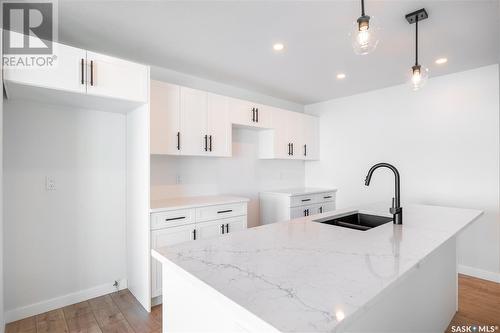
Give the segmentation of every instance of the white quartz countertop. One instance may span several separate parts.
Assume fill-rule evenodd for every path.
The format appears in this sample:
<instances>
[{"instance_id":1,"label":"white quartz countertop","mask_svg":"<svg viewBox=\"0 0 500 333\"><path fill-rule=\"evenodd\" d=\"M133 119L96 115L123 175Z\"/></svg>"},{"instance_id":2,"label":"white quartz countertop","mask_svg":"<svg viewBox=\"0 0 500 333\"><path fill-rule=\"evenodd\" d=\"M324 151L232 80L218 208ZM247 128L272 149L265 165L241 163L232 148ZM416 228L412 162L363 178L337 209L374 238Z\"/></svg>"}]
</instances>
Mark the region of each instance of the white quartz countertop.
<instances>
[{"instance_id":1,"label":"white quartz countertop","mask_svg":"<svg viewBox=\"0 0 500 333\"><path fill-rule=\"evenodd\" d=\"M210 196L200 196L182 197L170 198L158 200L151 200L150 205L150 213L172 210L193 208L203 206L207 206L223 204L236 203L243 202L247 202L250 200L248 198L235 196L229 196L214 195Z\"/></svg>"},{"instance_id":2,"label":"white quartz countertop","mask_svg":"<svg viewBox=\"0 0 500 333\"><path fill-rule=\"evenodd\" d=\"M310 188L304 187L306 188L294 188L278 190L266 191L262 192L265 193L269 193L285 195L289 196L293 196L310 194L314 194L328 192L336 192L337 190L338 189L326 188Z\"/></svg>"},{"instance_id":3,"label":"white quartz countertop","mask_svg":"<svg viewBox=\"0 0 500 333\"><path fill-rule=\"evenodd\" d=\"M481 215L482 211L433 206L411 205L403 207L403 225L393 225L391 222L367 231L361 231L313 222L315 219L356 211L387 216L388 205L375 205L358 210L346 209L258 227L216 238L185 243L176 246L157 249L152 251L153 256L163 262L170 262L252 313L277 329L286 332L333 332L354 318L399 280L422 263L431 253Z\"/></svg>"}]
</instances>

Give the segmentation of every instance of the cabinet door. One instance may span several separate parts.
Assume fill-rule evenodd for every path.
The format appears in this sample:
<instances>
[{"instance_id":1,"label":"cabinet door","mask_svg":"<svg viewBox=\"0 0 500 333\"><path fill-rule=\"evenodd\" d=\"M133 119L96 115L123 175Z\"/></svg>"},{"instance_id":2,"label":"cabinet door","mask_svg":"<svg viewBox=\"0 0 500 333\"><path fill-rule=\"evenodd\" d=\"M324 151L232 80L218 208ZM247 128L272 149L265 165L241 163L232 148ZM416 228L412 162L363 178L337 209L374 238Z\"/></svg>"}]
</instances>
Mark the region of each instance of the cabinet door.
<instances>
[{"instance_id":1,"label":"cabinet door","mask_svg":"<svg viewBox=\"0 0 500 333\"><path fill-rule=\"evenodd\" d=\"M203 91L198 90L185 87L180 87L181 103L180 128L180 151L181 155L206 155L208 152L208 140L207 117L207 93Z\"/></svg>"},{"instance_id":2,"label":"cabinet door","mask_svg":"<svg viewBox=\"0 0 500 333\"><path fill-rule=\"evenodd\" d=\"M87 94L96 95L140 102L147 102L148 98L147 94L148 81L149 79L147 66L142 65L124 60L88 51L87 52Z\"/></svg>"},{"instance_id":3,"label":"cabinet door","mask_svg":"<svg viewBox=\"0 0 500 333\"><path fill-rule=\"evenodd\" d=\"M304 143L304 135L303 131L304 125L304 119L305 115L297 112L286 111L286 123L288 124L287 129L288 131L287 136L292 144L291 151L292 152L291 159L304 159L304 153L303 149Z\"/></svg>"},{"instance_id":4,"label":"cabinet door","mask_svg":"<svg viewBox=\"0 0 500 333\"><path fill-rule=\"evenodd\" d=\"M4 80L12 81L17 83L45 88L82 93L86 93L85 76L85 69L86 51L81 49L72 47L57 43L53 43L54 53L57 57L54 67L49 68L45 67L41 68L32 68L28 69L24 68L19 69L4 67Z\"/></svg>"},{"instance_id":5,"label":"cabinet door","mask_svg":"<svg viewBox=\"0 0 500 333\"><path fill-rule=\"evenodd\" d=\"M166 83L157 81L151 81L150 86L150 146L151 154L170 154L179 155L178 145L180 126L180 87L176 85Z\"/></svg>"},{"instance_id":6,"label":"cabinet door","mask_svg":"<svg viewBox=\"0 0 500 333\"><path fill-rule=\"evenodd\" d=\"M230 98L229 105L230 119L233 124L253 127L266 128L271 128L272 124L272 115L271 108L261 105L257 103L253 103L248 101Z\"/></svg>"},{"instance_id":7,"label":"cabinet door","mask_svg":"<svg viewBox=\"0 0 500 333\"><path fill-rule=\"evenodd\" d=\"M216 220L214 221L204 222L196 224L197 239L204 239L217 237L221 235L222 235L224 226L223 222L220 221L222 220Z\"/></svg>"},{"instance_id":8,"label":"cabinet door","mask_svg":"<svg viewBox=\"0 0 500 333\"><path fill-rule=\"evenodd\" d=\"M230 157L232 154L232 127L229 118L229 101L227 97L214 94L208 92L208 112L207 114L209 142L209 152L210 156Z\"/></svg>"},{"instance_id":9,"label":"cabinet door","mask_svg":"<svg viewBox=\"0 0 500 333\"><path fill-rule=\"evenodd\" d=\"M239 217L226 219L224 220L223 221L225 225L225 232L228 233L234 232L247 229L247 216L241 216Z\"/></svg>"},{"instance_id":10,"label":"cabinet door","mask_svg":"<svg viewBox=\"0 0 500 333\"><path fill-rule=\"evenodd\" d=\"M184 242L189 241L194 239L193 232L195 229L194 224L190 225L175 227L152 231L151 234L151 246L153 249L173 245ZM161 295L161 264L156 260L152 258L151 267L151 282L152 298Z\"/></svg>"},{"instance_id":11,"label":"cabinet door","mask_svg":"<svg viewBox=\"0 0 500 333\"><path fill-rule=\"evenodd\" d=\"M291 125L287 116L289 112L281 109L273 108L272 110L274 127L273 132L274 158L283 159L292 159L291 150L291 143L292 143L290 135L291 130L289 128Z\"/></svg>"},{"instance_id":12,"label":"cabinet door","mask_svg":"<svg viewBox=\"0 0 500 333\"><path fill-rule=\"evenodd\" d=\"M319 118L312 116L304 115L303 130L304 135L303 148L302 147L305 160L319 160Z\"/></svg>"}]
</instances>

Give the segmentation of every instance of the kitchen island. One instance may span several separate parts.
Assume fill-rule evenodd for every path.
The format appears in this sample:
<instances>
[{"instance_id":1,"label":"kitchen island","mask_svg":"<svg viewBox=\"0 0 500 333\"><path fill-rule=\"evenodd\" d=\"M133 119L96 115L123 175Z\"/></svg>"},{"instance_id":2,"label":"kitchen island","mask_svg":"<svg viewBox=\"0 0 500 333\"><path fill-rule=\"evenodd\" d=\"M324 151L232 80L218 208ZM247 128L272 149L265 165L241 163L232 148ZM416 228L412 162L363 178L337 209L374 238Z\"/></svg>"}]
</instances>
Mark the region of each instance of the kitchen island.
<instances>
[{"instance_id":1,"label":"kitchen island","mask_svg":"<svg viewBox=\"0 0 500 333\"><path fill-rule=\"evenodd\" d=\"M186 331L307 332L443 332L457 309L456 235L481 215L481 211L434 206L412 205L404 206L404 225L394 225L390 222L367 231L355 230L319 223L313 220L359 211L364 213L387 216L386 205L375 205L361 209L346 209L258 227L221 237L152 250L152 256L162 263L163 275L163 332Z\"/></svg>"}]
</instances>

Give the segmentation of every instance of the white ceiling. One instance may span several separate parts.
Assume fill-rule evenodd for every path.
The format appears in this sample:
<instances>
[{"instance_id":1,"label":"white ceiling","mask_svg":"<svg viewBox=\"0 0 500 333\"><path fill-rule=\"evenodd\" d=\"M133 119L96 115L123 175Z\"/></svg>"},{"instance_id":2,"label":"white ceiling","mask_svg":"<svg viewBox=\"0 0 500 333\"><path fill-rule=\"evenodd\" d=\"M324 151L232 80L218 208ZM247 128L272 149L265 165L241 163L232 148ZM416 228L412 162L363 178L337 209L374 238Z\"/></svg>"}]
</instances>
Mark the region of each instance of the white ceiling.
<instances>
[{"instance_id":1,"label":"white ceiling","mask_svg":"<svg viewBox=\"0 0 500 333\"><path fill-rule=\"evenodd\" d=\"M430 17L419 25L420 39L420 62L430 68L430 77L473 68L498 62L499 26L498 1L366 1L367 14L375 17L381 28L379 45L375 53L365 56L353 55L348 34L359 13L359 1L162 1L79 1L59 0L59 40L81 47L179 71L303 104L308 104L398 84L405 82L408 70L414 63L414 25L410 26L404 18L405 13L425 7ZM272 50L272 44L279 41L285 44L286 50L279 54ZM450 60L447 64L439 66L433 63L435 59L443 56ZM334 77L340 72L346 73L347 79L339 81Z\"/></svg>"}]
</instances>

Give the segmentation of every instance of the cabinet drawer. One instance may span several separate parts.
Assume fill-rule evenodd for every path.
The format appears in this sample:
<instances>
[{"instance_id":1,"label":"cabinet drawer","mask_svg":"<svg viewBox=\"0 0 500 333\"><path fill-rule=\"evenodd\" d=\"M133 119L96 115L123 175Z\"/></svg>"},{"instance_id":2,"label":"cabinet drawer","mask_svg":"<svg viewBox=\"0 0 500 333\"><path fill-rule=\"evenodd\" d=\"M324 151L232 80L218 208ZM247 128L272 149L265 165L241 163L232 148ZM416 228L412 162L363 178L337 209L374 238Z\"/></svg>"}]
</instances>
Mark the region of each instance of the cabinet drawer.
<instances>
[{"instance_id":1,"label":"cabinet drawer","mask_svg":"<svg viewBox=\"0 0 500 333\"><path fill-rule=\"evenodd\" d=\"M196 210L196 222L212 220L230 217L233 216L239 216L247 214L247 207L246 203L235 203L231 204L217 205L198 208Z\"/></svg>"},{"instance_id":2,"label":"cabinet drawer","mask_svg":"<svg viewBox=\"0 0 500 333\"><path fill-rule=\"evenodd\" d=\"M194 209L187 209L185 210L179 210L169 211L151 214L151 228L152 230L184 225L194 223Z\"/></svg>"},{"instance_id":3,"label":"cabinet drawer","mask_svg":"<svg viewBox=\"0 0 500 333\"><path fill-rule=\"evenodd\" d=\"M335 201L335 192L326 192L324 193L316 194L316 202L320 203L321 202L330 202Z\"/></svg>"},{"instance_id":4,"label":"cabinet drawer","mask_svg":"<svg viewBox=\"0 0 500 333\"><path fill-rule=\"evenodd\" d=\"M308 205L316 203L317 197L317 196L313 194L310 194L308 195L294 196L290 198L290 207L292 207Z\"/></svg>"}]
</instances>

